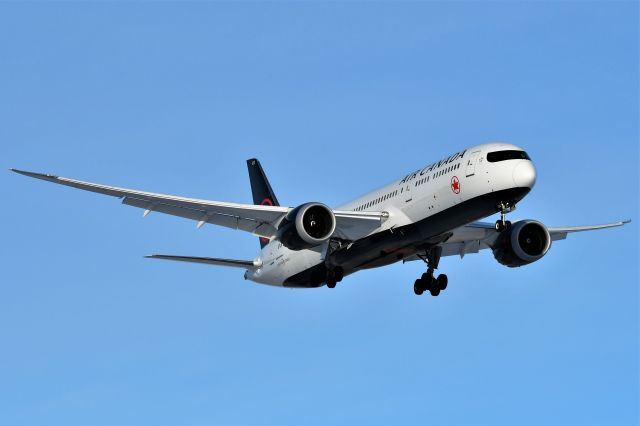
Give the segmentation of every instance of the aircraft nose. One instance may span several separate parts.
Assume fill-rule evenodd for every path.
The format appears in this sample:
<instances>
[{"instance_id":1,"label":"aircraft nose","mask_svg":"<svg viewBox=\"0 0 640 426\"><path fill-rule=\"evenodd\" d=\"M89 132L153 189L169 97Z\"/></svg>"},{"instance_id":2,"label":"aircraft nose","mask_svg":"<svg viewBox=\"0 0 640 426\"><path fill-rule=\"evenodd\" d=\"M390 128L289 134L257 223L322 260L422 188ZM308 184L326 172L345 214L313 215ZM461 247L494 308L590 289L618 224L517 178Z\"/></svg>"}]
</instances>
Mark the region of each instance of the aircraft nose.
<instances>
[{"instance_id":1,"label":"aircraft nose","mask_svg":"<svg viewBox=\"0 0 640 426\"><path fill-rule=\"evenodd\" d=\"M531 188L534 186L536 179L536 171L531 161L525 160L519 162L515 167L513 173L513 177L516 187L524 187Z\"/></svg>"}]
</instances>

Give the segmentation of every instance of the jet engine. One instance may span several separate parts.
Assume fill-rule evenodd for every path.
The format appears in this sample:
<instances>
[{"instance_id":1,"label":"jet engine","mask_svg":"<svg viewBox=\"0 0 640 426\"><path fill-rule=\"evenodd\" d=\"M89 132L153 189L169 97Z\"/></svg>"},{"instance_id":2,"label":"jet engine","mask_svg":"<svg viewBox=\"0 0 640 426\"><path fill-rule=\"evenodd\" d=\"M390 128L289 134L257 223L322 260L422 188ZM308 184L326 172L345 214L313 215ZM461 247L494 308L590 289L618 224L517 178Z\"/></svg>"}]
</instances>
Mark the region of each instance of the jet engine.
<instances>
[{"instance_id":1,"label":"jet engine","mask_svg":"<svg viewBox=\"0 0 640 426\"><path fill-rule=\"evenodd\" d=\"M301 250L317 246L328 240L334 233L336 226L336 220L335 216L330 208L323 204L314 202L301 205L290 211L278 226L277 239L286 247L292 250Z\"/></svg>"},{"instance_id":2,"label":"jet engine","mask_svg":"<svg viewBox=\"0 0 640 426\"><path fill-rule=\"evenodd\" d=\"M551 237L546 227L540 222L532 220L525 220L514 223L511 227L500 233L492 247L494 256L500 264L510 267L518 267L532 263L542 258L548 251L551 245Z\"/></svg>"}]
</instances>

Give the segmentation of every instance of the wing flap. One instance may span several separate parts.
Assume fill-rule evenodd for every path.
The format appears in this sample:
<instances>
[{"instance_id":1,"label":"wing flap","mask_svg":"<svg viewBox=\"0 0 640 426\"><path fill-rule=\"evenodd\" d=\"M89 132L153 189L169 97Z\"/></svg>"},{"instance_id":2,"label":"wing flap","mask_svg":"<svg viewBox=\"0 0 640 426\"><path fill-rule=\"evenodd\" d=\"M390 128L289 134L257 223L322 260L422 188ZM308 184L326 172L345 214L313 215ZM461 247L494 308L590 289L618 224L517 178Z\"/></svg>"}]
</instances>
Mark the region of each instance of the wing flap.
<instances>
[{"instance_id":1,"label":"wing flap","mask_svg":"<svg viewBox=\"0 0 640 426\"><path fill-rule=\"evenodd\" d=\"M388 217L388 213L384 212L360 212L335 210L334 212L336 219L336 231L335 236L350 241L354 241L364 237L381 227L381 226Z\"/></svg>"},{"instance_id":2,"label":"wing flap","mask_svg":"<svg viewBox=\"0 0 640 426\"><path fill-rule=\"evenodd\" d=\"M147 210L185 218L200 222L207 223L234 229L238 229L269 238L275 234L276 228L271 224L246 215L242 215L223 213L204 207L199 208L161 203L154 203L147 200L130 197L126 197L122 200L123 204L141 208Z\"/></svg>"}]
</instances>

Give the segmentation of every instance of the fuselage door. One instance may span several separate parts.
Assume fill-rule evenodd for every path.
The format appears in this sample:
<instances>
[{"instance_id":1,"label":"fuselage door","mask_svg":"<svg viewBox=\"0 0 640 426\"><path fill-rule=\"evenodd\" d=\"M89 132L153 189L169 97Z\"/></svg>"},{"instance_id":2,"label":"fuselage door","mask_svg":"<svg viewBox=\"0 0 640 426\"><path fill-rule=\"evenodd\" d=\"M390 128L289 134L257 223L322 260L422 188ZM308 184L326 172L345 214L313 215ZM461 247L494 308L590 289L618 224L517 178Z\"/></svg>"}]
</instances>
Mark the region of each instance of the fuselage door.
<instances>
[{"instance_id":1,"label":"fuselage door","mask_svg":"<svg viewBox=\"0 0 640 426\"><path fill-rule=\"evenodd\" d=\"M475 166L479 156L480 152L481 151L476 151L472 152L467 161L466 173L466 177L474 176L475 172Z\"/></svg>"},{"instance_id":2,"label":"fuselage door","mask_svg":"<svg viewBox=\"0 0 640 426\"><path fill-rule=\"evenodd\" d=\"M413 181L407 181L405 184L404 192L405 202L409 202L412 201L411 186L413 185Z\"/></svg>"}]
</instances>

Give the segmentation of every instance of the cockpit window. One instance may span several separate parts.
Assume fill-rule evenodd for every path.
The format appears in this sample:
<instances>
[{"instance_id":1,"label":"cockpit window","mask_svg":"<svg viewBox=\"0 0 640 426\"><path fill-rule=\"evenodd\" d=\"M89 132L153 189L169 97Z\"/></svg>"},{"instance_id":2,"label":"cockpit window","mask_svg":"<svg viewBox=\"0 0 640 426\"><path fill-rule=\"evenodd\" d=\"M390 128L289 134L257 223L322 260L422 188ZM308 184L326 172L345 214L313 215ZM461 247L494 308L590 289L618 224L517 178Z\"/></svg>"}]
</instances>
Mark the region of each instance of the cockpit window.
<instances>
[{"instance_id":1,"label":"cockpit window","mask_svg":"<svg viewBox=\"0 0 640 426\"><path fill-rule=\"evenodd\" d=\"M509 160L521 159L530 160L530 158L525 151L509 150L505 150L503 151L498 151L492 152L487 154L487 161L492 162L498 162L502 161Z\"/></svg>"}]
</instances>

